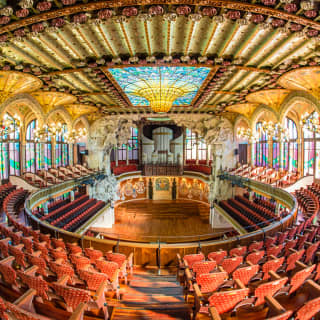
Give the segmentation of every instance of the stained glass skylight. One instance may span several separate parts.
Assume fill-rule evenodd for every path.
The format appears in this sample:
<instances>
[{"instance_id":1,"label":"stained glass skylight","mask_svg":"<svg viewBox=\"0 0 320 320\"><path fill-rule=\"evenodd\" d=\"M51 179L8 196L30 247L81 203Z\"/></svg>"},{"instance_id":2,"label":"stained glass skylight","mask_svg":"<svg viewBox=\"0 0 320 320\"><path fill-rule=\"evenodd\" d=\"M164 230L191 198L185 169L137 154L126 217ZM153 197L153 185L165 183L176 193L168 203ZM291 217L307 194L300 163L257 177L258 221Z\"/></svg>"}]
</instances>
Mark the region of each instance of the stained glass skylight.
<instances>
[{"instance_id":1,"label":"stained glass skylight","mask_svg":"<svg viewBox=\"0 0 320 320\"><path fill-rule=\"evenodd\" d=\"M125 93L134 106L152 106L153 103L160 99L168 101L171 105L178 106L190 105L197 92L208 75L211 69L206 67L189 67L185 66L177 67L172 67L161 66L157 67L141 67L111 68L109 71Z\"/></svg>"}]
</instances>

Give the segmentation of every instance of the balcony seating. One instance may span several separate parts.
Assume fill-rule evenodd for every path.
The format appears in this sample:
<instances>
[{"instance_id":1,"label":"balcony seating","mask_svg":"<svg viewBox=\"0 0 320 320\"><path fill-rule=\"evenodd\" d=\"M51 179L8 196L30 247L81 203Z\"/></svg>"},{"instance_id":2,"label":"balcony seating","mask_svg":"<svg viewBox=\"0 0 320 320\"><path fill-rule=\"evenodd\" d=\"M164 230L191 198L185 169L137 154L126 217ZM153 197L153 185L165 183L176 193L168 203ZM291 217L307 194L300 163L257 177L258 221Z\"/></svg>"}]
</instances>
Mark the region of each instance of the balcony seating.
<instances>
[{"instance_id":1,"label":"balcony seating","mask_svg":"<svg viewBox=\"0 0 320 320\"><path fill-rule=\"evenodd\" d=\"M212 170L211 166L202 164L188 164L184 166L184 171L191 171L203 173L207 175L210 175L212 171Z\"/></svg>"}]
</instances>

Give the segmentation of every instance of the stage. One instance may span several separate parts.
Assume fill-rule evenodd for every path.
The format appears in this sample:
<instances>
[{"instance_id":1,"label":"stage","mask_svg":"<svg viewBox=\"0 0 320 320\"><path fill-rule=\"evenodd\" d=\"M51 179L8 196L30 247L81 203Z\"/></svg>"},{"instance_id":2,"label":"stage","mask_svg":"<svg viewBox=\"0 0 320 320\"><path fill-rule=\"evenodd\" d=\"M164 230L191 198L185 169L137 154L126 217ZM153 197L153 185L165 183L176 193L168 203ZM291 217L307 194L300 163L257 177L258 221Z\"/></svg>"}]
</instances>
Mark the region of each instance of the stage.
<instances>
[{"instance_id":1,"label":"stage","mask_svg":"<svg viewBox=\"0 0 320 320\"><path fill-rule=\"evenodd\" d=\"M187 200L134 200L117 204L115 207L115 223L112 228L91 228L92 231L98 232L106 238L145 242L156 242L160 239L161 242L187 242L200 240L198 234L202 240L207 239L218 238L213 233L224 233L232 230L230 229L213 229L209 223L209 205L202 202Z\"/></svg>"}]
</instances>

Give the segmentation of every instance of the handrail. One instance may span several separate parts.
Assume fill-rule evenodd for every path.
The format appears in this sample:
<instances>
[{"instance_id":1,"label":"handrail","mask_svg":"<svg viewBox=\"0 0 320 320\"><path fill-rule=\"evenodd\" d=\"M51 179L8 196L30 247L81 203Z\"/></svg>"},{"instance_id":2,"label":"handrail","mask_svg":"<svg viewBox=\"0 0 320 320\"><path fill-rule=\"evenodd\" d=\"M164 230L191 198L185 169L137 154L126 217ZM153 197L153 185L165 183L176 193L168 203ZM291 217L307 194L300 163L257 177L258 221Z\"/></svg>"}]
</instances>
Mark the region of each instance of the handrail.
<instances>
[{"instance_id":1,"label":"handrail","mask_svg":"<svg viewBox=\"0 0 320 320\"><path fill-rule=\"evenodd\" d=\"M275 222L264 228L239 236L221 240L199 240L199 243L191 242L167 243L150 243L122 240L100 239L88 236L84 236L57 228L33 216L31 208L41 203L46 196L63 192L70 189L93 175L75 179L34 192L28 197L25 203L25 210L28 220L33 227L40 229L41 232L48 233L58 238L62 237L68 242L77 242L84 247L92 247L104 251L118 249L123 253L128 254L134 251L135 264L142 265L142 264L157 265L157 256L160 245L161 249L161 261L162 265L167 265L174 262L177 253L184 254L197 252L200 246L203 252L207 253L211 251L215 251L221 248L229 249L237 244L246 245L250 244L253 240L262 240L265 236L272 235L280 231L293 224L296 216L297 205L296 198L284 190L259 182L246 178L231 175L225 172L219 177L234 182L236 181L244 186L255 190L259 193L267 195L279 201L284 204L291 210L289 214L280 221Z\"/></svg>"}]
</instances>

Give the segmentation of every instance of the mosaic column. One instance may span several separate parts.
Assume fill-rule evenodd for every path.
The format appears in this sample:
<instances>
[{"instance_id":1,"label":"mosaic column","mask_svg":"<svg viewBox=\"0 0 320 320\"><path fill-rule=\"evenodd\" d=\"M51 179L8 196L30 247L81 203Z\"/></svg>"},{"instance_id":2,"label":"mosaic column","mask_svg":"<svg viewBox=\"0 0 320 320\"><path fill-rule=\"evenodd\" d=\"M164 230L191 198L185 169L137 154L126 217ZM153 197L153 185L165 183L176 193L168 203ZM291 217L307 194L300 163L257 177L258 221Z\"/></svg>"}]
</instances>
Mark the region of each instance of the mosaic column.
<instances>
[{"instance_id":1,"label":"mosaic column","mask_svg":"<svg viewBox=\"0 0 320 320\"><path fill-rule=\"evenodd\" d=\"M69 165L72 166L74 165L74 161L73 150L73 145L71 142L69 145L68 143L69 155Z\"/></svg>"}]
</instances>

